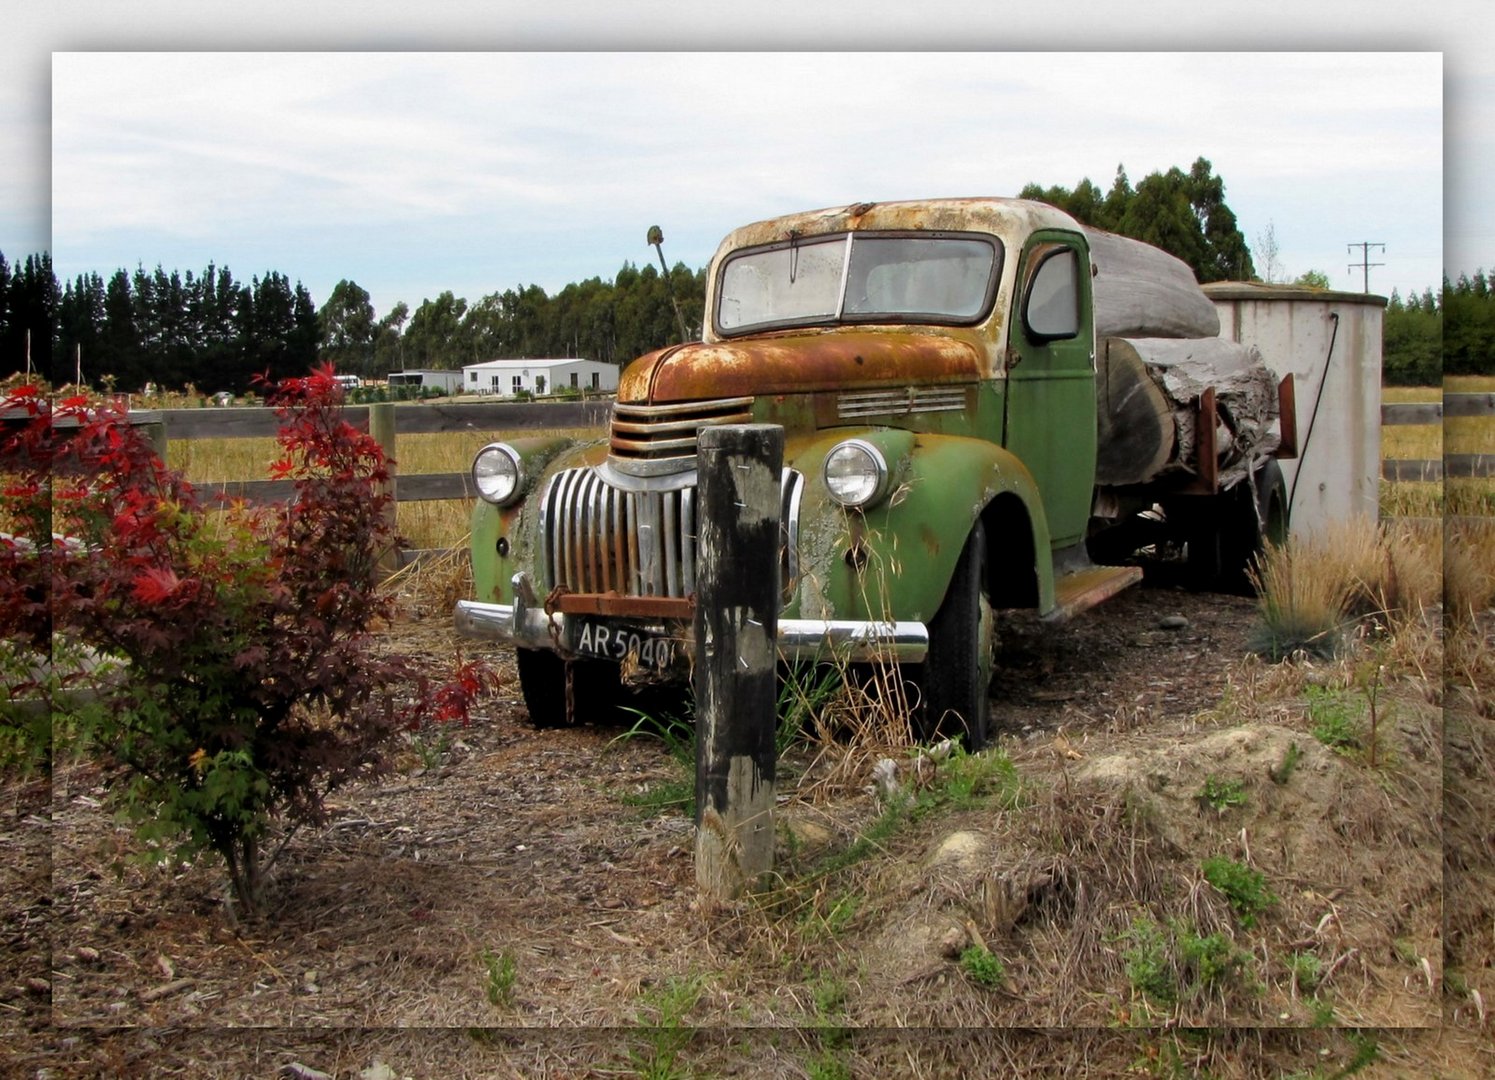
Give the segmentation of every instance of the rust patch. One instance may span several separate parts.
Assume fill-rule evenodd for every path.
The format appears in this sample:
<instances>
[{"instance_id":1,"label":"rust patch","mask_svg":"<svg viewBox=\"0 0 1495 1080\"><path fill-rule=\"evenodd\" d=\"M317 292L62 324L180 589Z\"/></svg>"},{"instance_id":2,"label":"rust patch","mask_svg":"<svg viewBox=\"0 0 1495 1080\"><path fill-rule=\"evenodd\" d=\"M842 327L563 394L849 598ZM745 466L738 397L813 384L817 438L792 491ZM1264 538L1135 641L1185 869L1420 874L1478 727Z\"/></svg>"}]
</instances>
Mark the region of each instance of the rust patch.
<instances>
[{"instance_id":1,"label":"rust patch","mask_svg":"<svg viewBox=\"0 0 1495 1080\"><path fill-rule=\"evenodd\" d=\"M610 593L560 593L547 603L547 609L566 614L688 620L694 618L695 602L693 597L639 597Z\"/></svg>"},{"instance_id":2,"label":"rust patch","mask_svg":"<svg viewBox=\"0 0 1495 1080\"><path fill-rule=\"evenodd\" d=\"M768 337L713 344L698 343L650 354L632 364L620 383L619 400L660 403L746 395L799 393L903 383L929 384L973 382L983 377L984 343L977 332L931 333L844 330Z\"/></svg>"}]
</instances>

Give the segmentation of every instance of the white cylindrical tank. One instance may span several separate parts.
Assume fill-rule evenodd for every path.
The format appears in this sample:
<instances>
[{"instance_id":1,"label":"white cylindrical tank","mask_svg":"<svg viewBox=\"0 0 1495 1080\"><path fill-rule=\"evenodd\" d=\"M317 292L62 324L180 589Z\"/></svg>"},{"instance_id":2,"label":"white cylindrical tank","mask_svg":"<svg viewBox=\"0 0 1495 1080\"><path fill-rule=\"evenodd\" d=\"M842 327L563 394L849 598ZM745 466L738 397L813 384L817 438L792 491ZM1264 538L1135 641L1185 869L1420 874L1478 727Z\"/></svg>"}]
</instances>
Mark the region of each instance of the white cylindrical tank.
<instances>
[{"instance_id":1,"label":"white cylindrical tank","mask_svg":"<svg viewBox=\"0 0 1495 1080\"><path fill-rule=\"evenodd\" d=\"M1362 517L1377 521L1381 471L1380 432L1382 332L1385 298L1373 295L1224 281L1203 287L1220 314L1221 337L1254 346L1279 380L1291 372L1295 383L1298 458L1281 461L1291 498L1292 533L1303 536L1326 522Z\"/></svg>"}]
</instances>

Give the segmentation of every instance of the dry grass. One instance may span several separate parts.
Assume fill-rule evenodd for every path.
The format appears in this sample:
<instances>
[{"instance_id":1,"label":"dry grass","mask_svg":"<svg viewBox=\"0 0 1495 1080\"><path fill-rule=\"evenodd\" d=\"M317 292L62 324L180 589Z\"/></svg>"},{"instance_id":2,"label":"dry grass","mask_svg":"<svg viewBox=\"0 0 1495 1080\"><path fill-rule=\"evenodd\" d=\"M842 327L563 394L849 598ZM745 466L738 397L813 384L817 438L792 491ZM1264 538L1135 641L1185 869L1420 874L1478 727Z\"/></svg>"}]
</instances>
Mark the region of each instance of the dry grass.
<instances>
[{"instance_id":1,"label":"dry grass","mask_svg":"<svg viewBox=\"0 0 1495 1080\"><path fill-rule=\"evenodd\" d=\"M1253 576L1260 590L1264 630L1259 646L1265 654L1278 658L1299 651L1326 659L1339 654L1347 644L1346 632L1352 622L1372 620L1391 636L1408 627L1421 627L1443 599L1442 532L1439 521L1419 518L1376 524L1364 519L1330 524L1283 547L1270 547Z\"/></svg>"},{"instance_id":2,"label":"dry grass","mask_svg":"<svg viewBox=\"0 0 1495 1080\"><path fill-rule=\"evenodd\" d=\"M191 482L201 484L264 479L269 465L279 453L275 439L267 438L176 439L168 443L166 464L183 472ZM474 454L486 442L504 437L503 433L452 432L448 433L407 434L398 438L396 456L397 473L409 476L466 472ZM474 499L401 502L397 508L397 531L409 549L449 549L460 545L469 529ZM586 439L598 436L595 428L573 429L540 429L522 434Z\"/></svg>"}]
</instances>

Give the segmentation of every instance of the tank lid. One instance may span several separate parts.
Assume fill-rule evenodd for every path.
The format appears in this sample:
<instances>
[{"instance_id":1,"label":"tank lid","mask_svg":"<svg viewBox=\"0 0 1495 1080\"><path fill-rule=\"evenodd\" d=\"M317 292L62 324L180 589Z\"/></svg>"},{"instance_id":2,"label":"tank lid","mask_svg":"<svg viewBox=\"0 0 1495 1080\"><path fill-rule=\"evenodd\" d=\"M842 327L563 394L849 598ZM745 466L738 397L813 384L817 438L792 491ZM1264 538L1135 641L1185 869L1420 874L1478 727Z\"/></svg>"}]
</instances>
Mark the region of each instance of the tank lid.
<instances>
[{"instance_id":1,"label":"tank lid","mask_svg":"<svg viewBox=\"0 0 1495 1080\"><path fill-rule=\"evenodd\" d=\"M1286 301L1348 303L1362 304L1384 308L1388 302L1385 297L1374 294L1345 292L1282 284L1267 284L1255 282L1223 281L1210 283L1201 286L1203 292L1213 301Z\"/></svg>"}]
</instances>

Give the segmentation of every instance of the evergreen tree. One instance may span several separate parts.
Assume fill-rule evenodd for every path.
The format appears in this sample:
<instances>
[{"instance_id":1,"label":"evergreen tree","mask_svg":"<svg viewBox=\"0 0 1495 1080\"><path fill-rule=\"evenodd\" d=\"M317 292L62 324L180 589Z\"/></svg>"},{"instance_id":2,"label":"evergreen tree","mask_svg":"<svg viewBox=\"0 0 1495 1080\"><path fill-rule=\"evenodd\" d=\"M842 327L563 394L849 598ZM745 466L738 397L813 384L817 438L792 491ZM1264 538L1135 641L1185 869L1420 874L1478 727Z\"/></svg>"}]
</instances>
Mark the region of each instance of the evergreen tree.
<instances>
[{"instance_id":1,"label":"evergreen tree","mask_svg":"<svg viewBox=\"0 0 1495 1080\"><path fill-rule=\"evenodd\" d=\"M338 372L374 376L375 312L369 293L352 281L343 278L334 288L327 301L317 314L319 330L319 358L331 363Z\"/></svg>"},{"instance_id":2,"label":"evergreen tree","mask_svg":"<svg viewBox=\"0 0 1495 1080\"><path fill-rule=\"evenodd\" d=\"M1201 283L1233 279L1251 280L1255 272L1246 240L1224 198L1224 181L1213 173L1211 162L1200 156L1187 174L1175 167L1164 173L1152 172L1133 189L1123 166L1119 166L1109 192L1101 199L1099 188L1086 177L1072 191L1059 186L1046 188L1030 183L1021 190L1020 197L1039 200L1058 207L1085 224L1153 244L1188 263Z\"/></svg>"}]
</instances>

